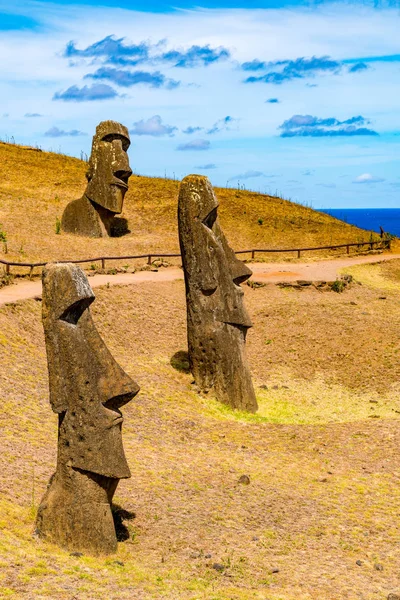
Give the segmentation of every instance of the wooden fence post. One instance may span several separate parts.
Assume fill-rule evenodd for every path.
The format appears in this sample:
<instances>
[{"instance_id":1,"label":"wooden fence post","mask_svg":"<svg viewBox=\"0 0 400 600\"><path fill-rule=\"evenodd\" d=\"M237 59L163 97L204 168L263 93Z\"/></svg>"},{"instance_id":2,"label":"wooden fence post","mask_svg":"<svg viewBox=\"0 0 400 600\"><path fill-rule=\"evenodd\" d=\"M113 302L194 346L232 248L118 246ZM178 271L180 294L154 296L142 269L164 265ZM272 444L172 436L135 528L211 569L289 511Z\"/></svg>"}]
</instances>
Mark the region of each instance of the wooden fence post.
<instances>
[{"instance_id":1,"label":"wooden fence post","mask_svg":"<svg viewBox=\"0 0 400 600\"><path fill-rule=\"evenodd\" d=\"M255 257L255 250L252 250L251 254L251 258L254 259Z\"/></svg>"},{"instance_id":2,"label":"wooden fence post","mask_svg":"<svg viewBox=\"0 0 400 600\"><path fill-rule=\"evenodd\" d=\"M151 264L152 255L148 255L148 265L152 265Z\"/></svg>"},{"instance_id":3,"label":"wooden fence post","mask_svg":"<svg viewBox=\"0 0 400 600\"><path fill-rule=\"evenodd\" d=\"M10 265L8 264L6 264L6 274L9 275L10 273Z\"/></svg>"},{"instance_id":4,"label":"wooden fence post","mask_svg":"<svg viewBox=\"0 0 400 600\"><path fill-rule=\"evenodd\" d=\"M102 269L105 269L105 258L101 258L101 261Z\"/></svg>"},{"instance_id":5,"label":"wooden fence post","mask_svg":"<svg viewBox=\"0 0 400 600\"><path fill-rule=\"evenodd\" d=\"M297 257L300 258L301 256L301 251L299 248L297 251Z\"/></svg>"},{"instance_id":6,"label":"wooden fence post","mask_svg":"<svg viewBox=\"0 0 400 600\"><path fill-rule=\"evenodd\" d=\"M351 253L350 252L350 247L348 244L346 248L347 250L347 254Z\"/></svg>"}]
</instances>

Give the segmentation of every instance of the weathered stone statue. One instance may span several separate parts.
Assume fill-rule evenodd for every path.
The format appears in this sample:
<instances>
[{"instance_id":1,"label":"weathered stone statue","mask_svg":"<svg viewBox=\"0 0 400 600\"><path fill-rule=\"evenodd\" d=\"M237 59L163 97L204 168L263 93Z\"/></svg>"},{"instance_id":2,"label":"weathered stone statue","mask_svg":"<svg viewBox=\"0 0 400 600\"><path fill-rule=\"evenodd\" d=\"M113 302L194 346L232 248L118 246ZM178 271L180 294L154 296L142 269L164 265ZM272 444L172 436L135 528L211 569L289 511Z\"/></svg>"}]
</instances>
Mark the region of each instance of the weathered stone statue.
<instances>
[{"instance_id":1,"label":"weathered stone statue","mask_svg":"<svg viewBox=\"0 0 400 600\"><path fill-rule=\"evenodd\" d=\"M112 121L103 121L97 127L93 141L87 176L88 183L84 194L80 199L70 202L66 207L63 214L61 223L62 229L66 232L93 237L106 237L112 234L112 227L115 215L122 212L124 197L128 188L128 180L132 173L127 153L130 143L129 133L126 127L119 123Z\"/></svg>"},{"instance_id":2,"label":"weathered stone statue","mask_svg":"<svg viewBox=\"0 0 400 600\"><path fill-rule=\"evenodd\" d=\"M220 227L217 213L218 203L209 180L205 176L191 175L182 180L179 193L178 212L179 236L185 278L186 292L189 360L194 379L201 390L206 392L213 387L219 400L235 408L252 412L258 409L245 352L245 342L247 330L252 324L243 302L243 292L239 285L250 277L252 272L244 263L238 260L230 247Z\"/></svg>"},{"instance_id":3,"label":"weathered stone statue","mask_svg":"<svg viewBox=\"0 0 400 600\"><path fill-rule=\"evenodd\" d=\"M43 322L48 362L50 399L53 411L58 413L58 448L57 467L39 507L36 524L39 535L67 549L95 554L106 554L114 552L117 546L116 534L111 510L112 499L120 479L130 477L130 471L123 450L121 428L123 419L120 408L131 400L139 391L139 387L122 369L113 358L97 331L92 319L89 308L95 297L84 273L79 267L71 264L49 264L43 271Z\"/></svg>"}]
</instances>

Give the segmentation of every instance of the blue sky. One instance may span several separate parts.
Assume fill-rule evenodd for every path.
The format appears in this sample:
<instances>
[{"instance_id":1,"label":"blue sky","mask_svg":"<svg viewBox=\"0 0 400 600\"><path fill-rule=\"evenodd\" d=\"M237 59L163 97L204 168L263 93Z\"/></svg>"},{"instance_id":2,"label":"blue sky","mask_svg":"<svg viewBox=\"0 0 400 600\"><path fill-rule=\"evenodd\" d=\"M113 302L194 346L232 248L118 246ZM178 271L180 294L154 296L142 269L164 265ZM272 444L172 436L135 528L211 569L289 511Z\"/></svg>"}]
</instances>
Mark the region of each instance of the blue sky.
<instances>
[{"instance_id":1,"label":"blue sky","mask_svg":"<svg viewBox=\"0 0 400 600\"><path fill-rule=\"evenodd\" d=\"M81 151L89 153L94 128L101 119L117 119L131 130L130 161L135 173L181 177L194 172L206 174L215 185L241 186L290 198L318 208L400 207L400 108L398 100L400 77L400 11L397 2L286 2L279 0L199 0L195 2L177 0L171 5L161 1L61 0L53 2L18 0L12 4L0 0L0 138L79 156Z\"/></svg>"}]
</instances>

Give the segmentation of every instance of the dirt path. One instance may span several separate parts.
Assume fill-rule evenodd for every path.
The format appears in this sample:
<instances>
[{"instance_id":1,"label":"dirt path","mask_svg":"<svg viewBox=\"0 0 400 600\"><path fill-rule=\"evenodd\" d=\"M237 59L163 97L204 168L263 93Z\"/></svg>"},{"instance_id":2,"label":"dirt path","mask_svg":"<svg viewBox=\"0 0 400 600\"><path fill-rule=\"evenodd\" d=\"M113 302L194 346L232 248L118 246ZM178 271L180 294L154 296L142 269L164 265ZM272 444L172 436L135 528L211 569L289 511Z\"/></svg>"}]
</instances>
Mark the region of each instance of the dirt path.
<instances>
[{"instance_id":1,"label":"dirt path","mask_svg":"<svg viewBox=\"0 0 400 600\"><path fill-rule=\"evenodd\" d=\"M334 281L337 277L342 269L346 267L361 264L373 263L400 258L400 254L380 254L336 259L332 260L321 260L313 262L303 263L254 263L250 265L254 274L253 278L259 281L275 283L300 280L317 281Z\"/></svg>"},{"instance_id":2,"label":"dirt path","mask_svg":"<svg viewBox=\"0 0 400 600\"><path fill-rule=\"evenodd\" d=\"M287 282L299 280L320 281L334 281L342 268L358 264L372 263L400 258L400 254L383 254L385 255L362 256L342 259L324 260L307 263L254 263L250 265L253 271L253 279L272 283ZM171 267L157 271L139 271L133 274L95 275L89 278L90 284L94 288L106 285L126 285L147 282L165 282L183 278L182 268ZM0 306L9 303L41 296L41 281L28 281L24 280L13 285L4 287L0 291Z\"/></svg>"}]
</instances>

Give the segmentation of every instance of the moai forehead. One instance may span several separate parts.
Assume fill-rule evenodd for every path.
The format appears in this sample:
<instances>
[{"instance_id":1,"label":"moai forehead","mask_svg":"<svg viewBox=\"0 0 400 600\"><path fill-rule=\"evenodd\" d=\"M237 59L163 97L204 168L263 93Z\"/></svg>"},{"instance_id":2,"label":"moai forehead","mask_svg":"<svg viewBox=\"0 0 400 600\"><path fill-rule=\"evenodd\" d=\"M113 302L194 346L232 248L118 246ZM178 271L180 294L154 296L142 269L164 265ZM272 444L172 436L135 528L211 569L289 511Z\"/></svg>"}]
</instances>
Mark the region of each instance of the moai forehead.
<instances>
[{"instance_id":1,"label":"moai forehead","mask_svg":"<svg viewBox=\"0 0 400 600\"><path fill-rule=\"evenodd\" d=\"M84 310L89 307L95 298L93 291L88 282L87 278L81 269L76 264L58 263L46 265L43 274L43 293L42 316L45 326L49 322L61 319L68 322L72 317L73 310Z\"/></svg>"},{"instance_id":2,"label":"moai forehead","mask_svg":"<svg viewBox=\"0 0 400 600\"><path fill-rule=\"evenodd\" d=\"M180 191L180 216L188 221L191 220L203 223L211 213L217 209L219 205L212 186L207 177L198 175L189 175L182 180Z\"/></svg>"},{"instance_id":3,"label":"moai forehead","mask_svg":"<svg viewBox=\"0 0 400 600\"><path fill-rule=\"evenodd\" d=\"M125 126L118 122L109 120L98 123L100 124L96 128L96 132L93 138L92 147L92 154L95 149L96 145L99 141L109 141L113 139L121 139L123 148L126 153L130 145L130 138L128 129Z\"/></svg>"}]
</instances>

